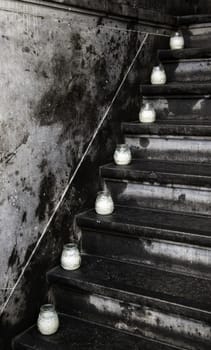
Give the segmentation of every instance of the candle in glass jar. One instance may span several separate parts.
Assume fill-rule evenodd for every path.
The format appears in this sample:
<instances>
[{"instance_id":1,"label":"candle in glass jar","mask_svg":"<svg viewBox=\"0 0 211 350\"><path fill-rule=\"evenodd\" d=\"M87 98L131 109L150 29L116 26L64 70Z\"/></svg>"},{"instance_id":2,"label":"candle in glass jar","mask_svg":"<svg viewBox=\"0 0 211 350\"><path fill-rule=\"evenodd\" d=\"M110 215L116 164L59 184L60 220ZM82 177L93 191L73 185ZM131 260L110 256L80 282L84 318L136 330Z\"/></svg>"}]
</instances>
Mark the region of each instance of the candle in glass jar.
<instances>
[{"instance_id":1,"label":"candle in glass jar","mask_svg":"<svg viewBox=\"0 0 211 350\"><path fill-rule=\"evenodd\" d=\"M155 122L156 118L156 114L155 110L151 104L147 102L147 103L143 104L145 105L141 108L139 115L139 119L141 123L151 123Z\"/></svg>"},{"instance_id":2,"label":"candle in glass jar","mask_svg":"<svg viewBox=\"0 0 211 350\"><path fill-rule=\"evenodd\" d=\"M49 304L45 304L47 305L43 305L40 309L39 317L38 318L37 325L39 332L43 335L52 335L56 333L59 327L59 320L58 315L53 305Z\"/></svg>"},{"instance_id":3,"label":"candle in glass jar","mask_svg":"<svg viewBox=\"0 0 211 350\"><path fill-rule=\"evenodd\" d=\"M122 145L117 145L114 155L114 160L117 165L127 165L131 163L132 157L130 149L128 145L126 144L120 144Z\"/></svg>"},{"instance_id":4,"label":"candle in glass jar","mask_svg":"<svg viewBox=\"0 0 211 350\"><path fill-rule=\"evenodd\" d=\"M64 245L61 257L61 265L63 269L71 271L75 270L79 268L81 264L81 256L78 248L76 244L70 243L65 245Z\"/></svg>"},{"instance_id":5,"label":"candle in glass jar","mask_svg":"<svg viewBox=\"0 0 211 350\"><path fill-rule=\"evenodd\" d=\"M166 74L164 68L162 66L158 65L159 66L155 66L152 71L151 78L151 84L156 85L164 85L166 83L167 77L166 79Z\"/></svg>"},{"instance_id":6,"label":"candle in glass jar","mask_svg":"<svg viewBox=\"0 0 211 350\"><path fill-rule=\"evenodd\" d=\"M176 32L171 36L170 41L170 47L172 50L183 49L184 47L184 38L182 34L183 33L177 32Z\"/></svg>"},{"instance_id":7,"label":"candle in glass jar","mask_svg":"<svg viewBox=\"0 0 211 350\"><path fill-rule=\"evenodd\" d=\"M98 193L95 204L95 209L98 214L103 215L109 215L113 213L114 209L114 205L110 192L106 191L103 191Z\"/></svg>"}]
</instances>

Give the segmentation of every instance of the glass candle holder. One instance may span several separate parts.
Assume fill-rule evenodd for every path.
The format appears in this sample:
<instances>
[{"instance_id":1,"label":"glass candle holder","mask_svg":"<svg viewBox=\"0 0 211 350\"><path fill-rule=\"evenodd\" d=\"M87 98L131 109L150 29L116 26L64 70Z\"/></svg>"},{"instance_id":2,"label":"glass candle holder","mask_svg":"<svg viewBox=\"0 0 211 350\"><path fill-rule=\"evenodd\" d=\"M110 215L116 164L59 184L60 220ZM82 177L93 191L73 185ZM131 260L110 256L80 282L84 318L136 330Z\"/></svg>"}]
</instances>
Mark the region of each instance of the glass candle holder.
<instances>
[{"instance_id":1,"label":"glass candle holder","mask_svg":"<svg viewBox=\"0 0 211 350\"><path fill-rule=\"evenodd\" d=\"M109 215L113 213L114 209L114 203L112 199L111 195L109 191L103 191L98 193L95 204L95 209L97 213L97 214L104 215Z\"/></svg>"},{"instance_id":2,"label":"glass candle holder","mask_svg":"<svg viewBox=\"0 0 211 350\"><path fill-rule=\"evenodd\" d=\"M183 49L184 47L184 38L181 32L177 31L179 32L176 32L171 36L170 41L170 47L172 50Z\"/></svg>"},{"instance_id":3,"label":"glass candle holder","mask_svg":"<svg viewBox=\"0 0 211 350\"><path fill-rule=\"evenodd\" d=\"M132 157L130 149L128 145L126 144L120 144L119 146L118 144L114 153L114 162L118 165L127 165L131 163Z\"/></svg>"},{"instance_id":4,"label":"glass candle holder","mask_svg":"<svg viewBox=\"0 0 211 350\"><path fill-rule=\"evenodd\" d=\"M139 115L139 119L141 123L151 123L155 122L156 118L156 112L152 105L148 102L146 102L141 109Z\"/></svg>"},{"instance_id":5,"label":"glass candle holder","mask_svg":"<svg viewBox=\"0 0 211 350\"><path fill-rule=\"evenodd\" d=\"M151 84L154 85L163 85L165 84L167 80L166 75L164 68L160 65L156 66L155 66L152 71L151 76Z\"/></svg>"},{"instance_id":6,"label":"glass candle holder","mask_svg":"<svg viewBox=\"0 0 211 350\"><path fill-rule=\"evenodd\" d=\"M43 305L40 309L39 317L38 318L37 325L39 332L43 335L51 335L55 334L58 330L59 326L59 320L57 312L56 313L55 307L51 304L45 304L47 305Z\"/></svg>"},{"instance_id":7,"label":"glass candle holder","mask_svg":"<svg viewBox=\"0 0 211 350\"><path fill-rule=\"evenodd\" d=\"M61 265L63 269L71 271L75 270L79 268L81 264L81 256L77 245L72 243L71 243L64 245L61 257Z\"/></svg>"}]
</instances>

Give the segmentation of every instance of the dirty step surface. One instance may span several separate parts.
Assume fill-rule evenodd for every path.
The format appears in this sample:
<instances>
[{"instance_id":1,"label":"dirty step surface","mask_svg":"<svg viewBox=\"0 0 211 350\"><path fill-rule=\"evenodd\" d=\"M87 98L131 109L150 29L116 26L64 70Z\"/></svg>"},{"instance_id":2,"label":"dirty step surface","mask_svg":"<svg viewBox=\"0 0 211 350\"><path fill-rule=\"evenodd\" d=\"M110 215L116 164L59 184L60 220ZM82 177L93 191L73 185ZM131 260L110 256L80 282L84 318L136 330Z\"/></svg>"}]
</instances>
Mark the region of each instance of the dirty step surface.
<instances>
[{"instance_id":1,"label":"dirty step surface","mask_svg":"<svg viewBox=\"0 0 211 350\"><path fill-rule=\"evenodd\" d=\"M79 226L102 231L111 231L114 235L119 233L128 235L128 236L156 238L167 240L182 242L207 246L211 246L211 218L206 216L178 213L170 211L152 209L142 208L132 208L121 206L116 206L113 215L105 216L98 215L93 209L77 216L77 222Z\"/></svg>"},{"instance_id":2,"label":"dirty step surface","mask_svg":"<svg viewBox=\"0 0 211 350\"><path fill-rule=\"evenodd\" d=\"M206 49L194 49L172 50L159 51L159 57L164 65L165 70L167 77L167 82L187 83L211 82L211 74L210 70L211 60L211 52L210 47Z\"/></svg>"},{"instance_id":3,"label":"dirty step surface","mask_svg":"<svg viewBox=\"0 0 211 350\"><path fill-rule=\"evenodd\" d=\"M47 274L48 282L65 285L71 288L77 288L90 293L95 293L132 303L148 303L148 305L156 305L165 309L169 312L178 312L192 318L211 322L211 281L206 279L194 277L186 275L146 266L127 263L108 259L85 255L82 255L82 265L80 269L72 272L66 271L60 267L56 267Z\"/></svg>"},{"instance_id":4,"label":"dirty step surface","mask_svg":"<svg viewBox=\"0 0 211 350\"><path fill-rule=\"evenodd\" d=\"M159 342L147 340L143 338L130 335L101 326L87 322L71 317L60 314L59 316L60 320L60 329L55 335L49 336L42 336L37 330L36 326L31 328L16 338L14 342L14 350L59 350L124 350L132 349L135 350L170 350L179 349L172 346L169 346Z\"/></svg>"},{"instance_id":5,"label":"dirty step surface","mask_svg":"<svg viewBox=\"0 0 211 350\"><path fill-rule=\"evenodd\" d=\"M163 85L151 85L149 84L145 85L141 85L140 90L141 94L145 96L150 95L162 96L169 95L175 95L179 94L184 95L210 95L211 89L211 83L207 83L204 82L200 83L174 83Z\"/></svg>"},{"instance_id":6,"label":"dirty step surface","mask_svg":"<svg viewBox=\"0 0 211 350\"><path fill-rule=\"evenodd\" d=\"M170 161L154 160L146 160L133 160L131 164L123 166L118 166L112 163L101 167L101 177L108 178L130 180L137 182L144 182L165 184L169 184L173 183L178 184L182 184L190 186L206 186L210 187L211 183L211 164L205 164L187 163Z\"/></svg>"},{"instance_id":7,"label":"dirty step surface","mask_svg":"<svg viewBox=\"0 0 211 350\"><path fill-rule=\"evenodd\" d=\"M178 24L181 25L201 24L206 23L211 23L211 15L209 14L199 14L197 15L193 15L179 16L178 19Z\"/></svg>"},{"instance_id":8,"label":"dirty step surface","mask_svg":"<svg viewBox=\"0 0 211 350\"><path fill-rule=\"evenodd\" d=\"M154 135L147 135L145 134L137 135L130 133L132 134L125 134L124 140L131 148L133 158L138 159L150 159L169 160L177 162L184 162L207 163L211 164L211 136L190 136Z\"/></svg>"},{"instance_id":9,"label":"dirty step surface","mask_svg":"<svg viewBox=\"0 0 211 350\"><path fill-rule=\"evenodd\" d=\"M211 136L211 121L190 120L184 120L185 118L184 116L177 120L175 118L171 120L158 120L154 123L141 123L138 121L130 122L126 122L122 124L122 129L124 134L143 135L158 135L162 136L166 135L179 136Z\"/></svg>"},{"instance_id":10,"label":"dirty step surface","mask_svg":"<svg viewBox=\"0 0 211 350\"><path fill-rule=\"evenodd\" d=\"M82 244L81 249L83 253L90 255L105 257L125 262L129 262L139 264L144 264L150 266L155 266L173 271L182 272L196 276L205 277L211 280L211 248L203 246L203 242L204 236L200 241L200 237L193 237L189 233L181 232L181 233L164 229L144 226L138 226L137 219L131 226L127 221L129 213L123 210L118 207L118 213L121 212L123 220L118 222L114 217L114 225L105 217L105 221L99 219L99 216L93 212L84 213L78 221L81 223L82 239ZM192 244L189 242L192 238ZM116 218L116 210L114 215Z\"/></svg>"},{"instance_id":11,"label":"dirty step surface","mask_svg":"<svg viewBox=\"0 0 211 350\"><path fill-rule=\"evenodd\" d=\"M183 48L185 49L173 50L169 50L171 49L166 50L162 50L158 51L159 58L162 60L166 61L171 60L190 59L200 59L211 58L211 48Z\"/></svg>"}]
</instances>

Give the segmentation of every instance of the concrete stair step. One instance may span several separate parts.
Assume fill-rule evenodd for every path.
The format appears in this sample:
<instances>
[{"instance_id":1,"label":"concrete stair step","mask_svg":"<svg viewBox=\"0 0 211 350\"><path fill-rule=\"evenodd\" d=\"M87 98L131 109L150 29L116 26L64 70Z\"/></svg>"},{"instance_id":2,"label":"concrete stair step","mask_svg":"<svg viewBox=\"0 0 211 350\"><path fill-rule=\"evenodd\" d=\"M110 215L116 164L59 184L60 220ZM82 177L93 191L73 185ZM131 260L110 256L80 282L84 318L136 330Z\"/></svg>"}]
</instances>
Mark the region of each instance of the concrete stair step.
<instances>
[{"instance_id":1,"label":"concrete stair step","mask_svg":"<svg viewBox=\"0 0 211 350\"><path fill-rule=\"evenodd\" d=\"M138 121L130 122L126 122L122 124L122 130L124 134L131 135L129 134L136 135L156 135L163 136L167 135L178 136L211 136L211 120L192 120L184 119L184 116L181 116L181 119L157 120L154 124L146 123L141 123Z\"/></svg>"},{"instance_id":2,"label":"concrete stair step","mask_svg":"<svg viewBox=\"0 0 211 350\"><path fill-rule=\"evenodd\" d=\"M131 208L116 206L114 214L107 216L100 216L93 210L87 212L77 216L77 223L82 233L82 251L88 255L102 256L113 259L140 264L159 266L175 271L183 272L194 275L202 276L211 279L211 236L209 228L211 223L211 219L203 216L186 215L168 211L162 211L144 208Z\"/></svg>"},{"instance_id":3,"label":"concrete stair step","mask_svg":"<svg viewBox=\"0 0 211 350\"><path fill-rule=\"evenodd\" d=\"M142 159L140 160L134 159L131 164L123 166L119 166L113 163L100 167L100 173L103 178L107 178L128 180L133 181L139 183L147 182L147 183L183 185L192 186L211 187L211 164L203 163L195 164L197 163L187 163L170 161L154 160L148 160Z\"/></svg>"},{"instance_id":4,"label":"concrete stair step","mask_svg":"<svg viewBox=\"0 0 211 350\"><path fill-rule=\"evenodd\" d=\"M171 160L177 162L184 162L207 163L211 163L211 137L189 136L153 135L148 135L140 134L142 135L125 134L124 140L126 144L130 146L132 152L133 158L138 159L146 159L150 160L157 159L165 161Z\"/></svg>"},{"instance_id":5,"label":"concrete stair step","mask_svg":"<svg viewBox=\"0 0 211 350\"><path fill-rule=\"evenodd\" d=\"M117 205L137 208L142 207L166 210L204 215L211 216L211 189L207 187L190 186L173 184L163 184L146 182L140 182L128 179L127 177L123 178L122 177L118 178L105 177L103 180L103 186L109 189L112 195L114 201Z\"/></svg>"},{"instance_id":6,"label":"concrete stair step","mask_svg":"<svg viewBox=\"0 0 211 350\"><path fill-rule=\"evenodd\" d=\"M178 17L178 25L181 29L182 28L185 39L185 45L186 47L209 48L211 47L210 43L211 27L211 15L209 14L203 14L201 15L194 15L184 16Z\"/></svg>"},{"instance_id":7,"label":"concrete stair step","mask_svg":"<svg viewBox=\"0 0 211 350\"><path fill-rule=\"evenodd\" d=\"M132 208L124 206L115 206L115 210L113 214L108 216L103 216L96 214L94 210L83 213L77 216L77 222L80 227L98 230L105 232L109 231L113 235L119 234L128 236L129 237L136 237L155 238L167 241L172 241L207 247L211 247L211 233L210 229L211 225L211 217L199 215L181 213L165 210L159 210L141 207L139 208Z\"/></svg>"},{"instance_id":8,"label":"concrete stair step","mask_svg":"<svg viewBox=\"0 0 211 350\"><path fill-rule=\"evenodd\" d=\"M72 272L67 272L58 267L48 273L48 280L51 286L57 308L61 312L65 311L71 315L106 325L115 329L121 329L132 334L136 334L149 337L169 344L187 349L209 349L211 337L211 281L205 279L174 273L164 270L106 259L82 255L83 263L79 270Z\"/></svg>"},{"instance_id":9,"label":"concrete stair step","mask_svg":"<svg viewBox=\"0 0 211 350\"><path fill-rule=\"evenodd\" d=\"M210 121L211 119L210 113L211 107L211 96L210 92L211 84L206 82L197 84L197 83L190 84L192 83L171 83L164 85L142 85L140 89L142 100L142 102L148 101L152 103L157 113L157 119L160 120L166 120L166 121L174 119L178 120L184 118L184 120L203 121Z\"/></svg>"},{"instance_id":10,"label":"concrete stair step","mask_svg":"<svg viewBox=\"0 0 211 350\"><path fill-rule=\"evenodd\" d=\"M179 349L172 346L169 346L163 343L145 339L140 337L134 336L93 323L85 321L62 314L59 315L60 323L60 329L55 335L49 336L43 336L39 334L36 326L32 327L17 337L16 338L13 343L13 349L16 350L72 350L121 350L127 349L142 350L170 350Z\"/></svg>"},{"instance_id":11,"label":"concrete stair step","mask_svg":"<svg viewBox=\"0 0 211 350\"><path fill-rule=\"evenodd\" d=\"M176 95L190 95L194 96L201 95L210 95L211 89L211 83L209 82L200 82L194 83L196 82L192 83L186 83L188 84L180 83L174 83L162 85L141 85L140 90L141 94L144 96L157 96Z\"/></svg>"},{"instance_id":12,"label":"concrete stair step","mask_svg":"<svg viewBox=\"0 0 211 350\"><path fill-rule=\"evenodd\" d=\"M190 123L191 122L200 124L203 123L211 123L211 117L210 113L211 107L211 95L190 95L180 94L178 95L165 95L161 96L157 95L148 95L142 96L142 103L146 102L150 102L154 107L156 111L157 115L157 120L158 122L162 121L167 123L176 121L176 123L180 120L181 124L184 122ZM135 117L138 119L138 116Z\"/></svg>"},{"instance_id":13,"label":"concrete stair step","mask_svg":"<svg viewBox=\"0 0 211 350\"><path fill-rule=\"evenodd\" d=\"M198 59L202 60L211 58L211 47L209 48L187 48L175 50L167 49L158 51L158 56L160 60L164 62L184 60L193 60Z\"/></svg>"},{"instance_id":14,"label":"concrete stair step","mask_svg":"<svg viewBox=\"0 0 211 350\"><path fill-rule=\"evenodd\" d=\"M159 52L159 58L162 62L164 66L167 77L167 82L180 82L184 83L197 82L211 82L211 73L210 69L211 63L211 49L209 48L195 49L191 49L175 50L164 50Z\"/></svg>"},{"instance_id":15,"label":"concrete stair step","mask_svg":"<svg viewBox=\"0 0 211 350\"><path fill-rule=\"evenodd\" d=\"M211 15L209 14L200 14L196 15L193 15L179 16L177 22L179 26L186 26L191 25L211 23Z\"/></svg>"}]
</instances>

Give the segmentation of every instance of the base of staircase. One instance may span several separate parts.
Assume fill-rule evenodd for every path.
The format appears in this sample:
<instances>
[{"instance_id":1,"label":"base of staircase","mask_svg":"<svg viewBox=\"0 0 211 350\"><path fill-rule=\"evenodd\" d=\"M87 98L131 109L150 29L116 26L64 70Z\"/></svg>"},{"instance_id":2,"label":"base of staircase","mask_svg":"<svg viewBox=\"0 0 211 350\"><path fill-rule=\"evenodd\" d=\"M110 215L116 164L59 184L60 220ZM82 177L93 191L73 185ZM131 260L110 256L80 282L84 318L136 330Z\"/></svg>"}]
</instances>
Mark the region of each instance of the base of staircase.
<instances>
[{"instance_id":1,"label":"base of staircase","mask_svg":"<svg viewBox=\"0 0 211 350\"><path fill-rule=\"evenodd\" d=\"M179 348L155 341L136 336L133 336L113 329L108 327L102 326L75 318L61 314L59 315L60 321L60 328L58 332L51 336L42 336L37 330L36 326L31 327L31 328L14 339L13 346L13 350L25 350L29 349L38 350L114 350L122 350L126 349L141 350L174 350Z\"/></svg>"}]
</instances>

